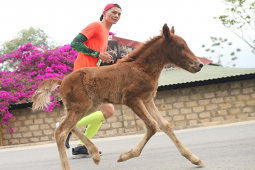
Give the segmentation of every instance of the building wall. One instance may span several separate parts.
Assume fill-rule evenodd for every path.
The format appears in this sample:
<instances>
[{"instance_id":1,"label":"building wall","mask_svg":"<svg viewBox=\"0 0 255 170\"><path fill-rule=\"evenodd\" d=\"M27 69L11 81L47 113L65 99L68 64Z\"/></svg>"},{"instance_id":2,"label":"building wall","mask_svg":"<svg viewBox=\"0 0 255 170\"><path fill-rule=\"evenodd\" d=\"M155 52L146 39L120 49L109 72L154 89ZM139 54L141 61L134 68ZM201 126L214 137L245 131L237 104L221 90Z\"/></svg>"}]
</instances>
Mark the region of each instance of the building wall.
<instances>
[{"instance_id":1,"label":"building wall","mask_svg":"<svg viewBox=\"0 0 255 170\"><path fill-rule=\"evenodd\" d=\"M255 79L250 80L232 82L208 85L186 88L169 90L165 91L159 91L155 99L155 103L159 111L164 118L169 121L172 127L177 129L179 128L197 126L212 122L232 122L228 120L236 120L240 121L248 119L255 119ZM64 114L64 113L62 104L59 108L57 105L53 112L49 113L42 112L32 113L30 108L12 110L10 111L14 117L10 124L15 131L11 134L9 133L9 129L6 125L2 125L2 140L4 145L9 145L29 143L49 141L54 140L55 123L59 121ZM134 132L141 132L145 130L145 127L142 121L126 106L115 106L115 114L109 119L105 120L96 136L111 136ZM84 131L84 127L80 129Z\"/></svg>"},{"instance_id":2,"label":"building wall","mask_svg":"<svg viewBox=\"0 0 255 170\"><path fill-rule=\"evenodd\" d=\"M173 126L183 126L194 125L209 122L213 122L229 120L234 119L240 119L250 117L255 117L255 79L251 80L233 82L216 84L214 84L173 90L158 92L155 102L161 113L164 116L173 122Z\"/></svg>"}]
</instances>

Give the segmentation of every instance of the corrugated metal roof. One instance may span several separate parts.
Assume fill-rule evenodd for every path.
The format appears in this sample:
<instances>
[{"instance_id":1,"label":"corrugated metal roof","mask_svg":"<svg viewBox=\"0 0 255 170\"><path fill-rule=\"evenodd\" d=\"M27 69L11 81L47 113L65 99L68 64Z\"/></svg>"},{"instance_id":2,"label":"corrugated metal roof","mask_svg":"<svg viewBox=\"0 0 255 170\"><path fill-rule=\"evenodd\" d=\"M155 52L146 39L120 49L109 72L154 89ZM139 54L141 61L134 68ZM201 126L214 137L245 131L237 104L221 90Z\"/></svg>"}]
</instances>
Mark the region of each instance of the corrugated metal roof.
<instances>
[{"instance_id":1,"label":"corrugated metal roof","mask_svg":"<svg viewBox=\"0 0 255 170\"><path fill-rule=\"evenodd\" d=\"M136 41L123 38L115 36L114 37L113 35L112 40L116 40L120 46L121 45L122 45L134 48L138 47L141 43L141 42ZM205 65L207 65L213 62L211 61L213 60L211 60L204 58L198 57L201 62Z\"/></svg>"},{"instance_id":2,"label":"corrugated metal roof","mask_svg":"<svg viewBox=\"0 0 255 170\"><path fill-rule=\"evenodd\" d=\"M212 61L212 60L207 59L205 58L198 57L201 62L205 65L207 65L213 62Z\"/></svg>"},{"instance_id":3,"label":"corrugated metal roof","mask_svg":"<svg viewBox=\"0 0 255 170\"><path fill-rule=\"evenodd\" d=\"M181 84L194 82L210 80L237 76L251 74L255 74L255 68L232 68L216 66L207 65L203 67L201 71L195 74L190 73L182 69L168 70L163 70L159 79L159 86L164 86L177 84Z\"/></svg>"}]
</instances>

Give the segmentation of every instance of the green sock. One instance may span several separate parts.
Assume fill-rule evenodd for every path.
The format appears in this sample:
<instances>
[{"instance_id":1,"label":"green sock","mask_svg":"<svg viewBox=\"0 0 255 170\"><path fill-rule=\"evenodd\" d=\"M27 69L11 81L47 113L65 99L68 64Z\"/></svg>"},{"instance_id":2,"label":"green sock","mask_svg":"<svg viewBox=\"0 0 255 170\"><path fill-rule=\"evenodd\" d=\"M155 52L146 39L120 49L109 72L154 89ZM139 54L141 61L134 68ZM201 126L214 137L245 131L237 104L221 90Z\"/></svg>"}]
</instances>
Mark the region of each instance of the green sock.
<instances>
[{"instance_id":1,"label":"green sock","mask_svg":"<svg viewBox=\"0 0 255 170\"><path fill-rule=\"evenodd\" d=\"M96 111L98 112L95 112L83 118L77 123L77 127L85 126L88 125L88 127L87 127L84 135L89 139L91 139L97 132L101 126L102 125L102 121L105 120L104 116L101 111ZM81 141L77 144L84 145Z\"/></svg>"}]
</instances>

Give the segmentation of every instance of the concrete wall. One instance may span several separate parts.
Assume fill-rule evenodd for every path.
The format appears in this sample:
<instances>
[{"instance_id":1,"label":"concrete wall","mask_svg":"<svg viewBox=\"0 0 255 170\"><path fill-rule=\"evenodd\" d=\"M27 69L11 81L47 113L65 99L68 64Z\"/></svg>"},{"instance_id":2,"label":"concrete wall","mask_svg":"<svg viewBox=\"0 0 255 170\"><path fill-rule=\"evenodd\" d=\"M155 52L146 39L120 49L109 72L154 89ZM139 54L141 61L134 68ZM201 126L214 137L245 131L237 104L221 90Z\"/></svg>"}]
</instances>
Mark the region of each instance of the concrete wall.
<instances>
[{"instance_id":1,"label":"concrete wall","mask_svg":"<svg viewBox=\"0 0 255 170\"><path fill-rule=\"evenodd\" d=\"M159 91L155 99L155 103L163 117L170 122L172 127L177 129L180 128L194 127L204 125L220 122L228 123L230 122L255 119L255 79L250 80L232 82L208 85L186 88L169 90L165 91ZM1 126L2 130L2 140L4 145L9 145L29 143L49 141L54 140L55 123L59 121L64 114L63 110L63 106L57 106L52 113L39 112L33 114L30 108L11 110L14 118L9 125L13 127L14 131L11 135L7 126ZM127 133L140 132L144 131L145 129L143 122L126 106L115 106L116 112L112 117L104 121L96 136L113 136ZM80 129L84 130L84 127Z\"/></svg>"}]
</instances>

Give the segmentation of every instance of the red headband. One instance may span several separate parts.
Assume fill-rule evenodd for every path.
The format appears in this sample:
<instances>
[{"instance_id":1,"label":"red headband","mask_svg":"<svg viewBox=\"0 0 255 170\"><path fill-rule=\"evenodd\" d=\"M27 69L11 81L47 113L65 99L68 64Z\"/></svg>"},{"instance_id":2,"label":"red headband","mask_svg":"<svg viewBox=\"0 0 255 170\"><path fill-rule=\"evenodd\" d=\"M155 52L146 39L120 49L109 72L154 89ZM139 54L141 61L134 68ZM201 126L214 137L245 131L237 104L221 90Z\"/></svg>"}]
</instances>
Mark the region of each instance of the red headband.
<instances>
[{"instance_id":1,"label":"red headband","mask_svg":"<svg viewBox=\"0 0 255 170\"><path fill-rule=\"evenodd\" d=\"M104 11L106 11L111 8L113 7L117 7L117 5L112 4L114 3L109 3L109 5L108 3L104 9Z\"/></svg>"}]
</instances>

